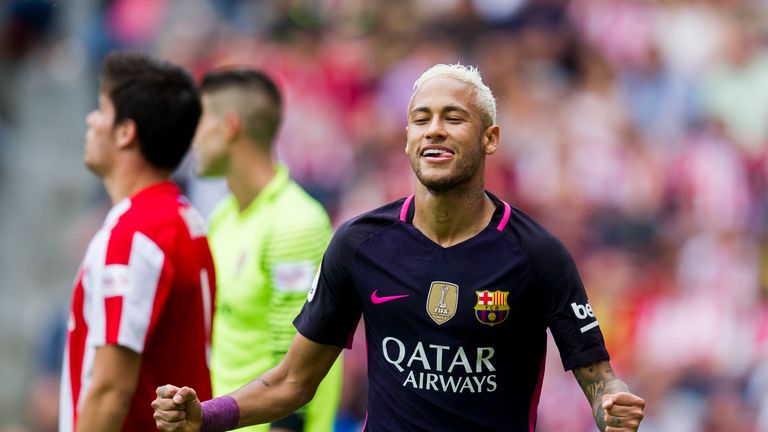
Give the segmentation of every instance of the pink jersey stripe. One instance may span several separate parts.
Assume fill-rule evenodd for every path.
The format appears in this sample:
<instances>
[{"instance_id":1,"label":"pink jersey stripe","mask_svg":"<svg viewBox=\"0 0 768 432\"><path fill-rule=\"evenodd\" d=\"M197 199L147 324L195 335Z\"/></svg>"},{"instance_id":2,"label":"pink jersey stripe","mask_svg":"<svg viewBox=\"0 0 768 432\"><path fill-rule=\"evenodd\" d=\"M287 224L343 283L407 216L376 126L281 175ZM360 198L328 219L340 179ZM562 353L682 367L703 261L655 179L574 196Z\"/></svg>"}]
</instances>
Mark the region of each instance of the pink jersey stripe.
<instances>
[{"instance_id":1,"label":"pink jersey stripe","mask_svg":"<svg viewBox=\"0 0 768 432\"><path fill-rule=\"evenodd\" d=\"M409 207L414 197L414 195L410 195L405 201L401 209L400 214L400 220L405 223L407 219L407 215Z\"/></svg>"},{"instance_id":2,"label":"pink jersey stripe","mask_svg":"<svg viewBox=\"0 0 768 432\"><path fill-rule=\"evenodd\" d=\"M537 415L537 410L541 395L544 377L546 361L546 347L542 357L537 383L532 396L530 409L529 412L529 431L534 432L535 430Z\"/></svg>"},{"instance_id":3,"label":"pink jersey stripe","mask_svg":"<svg viewBox=\"0 0 768 432\"><path fill-rule=\"evenodd\" d=\"M511 213L511 206L506 202L502 201L504 205L504 213L502 219L497 227L497 231L502 231L504 227L507 223L510 217Z\"/></svg>"}]
</instances>

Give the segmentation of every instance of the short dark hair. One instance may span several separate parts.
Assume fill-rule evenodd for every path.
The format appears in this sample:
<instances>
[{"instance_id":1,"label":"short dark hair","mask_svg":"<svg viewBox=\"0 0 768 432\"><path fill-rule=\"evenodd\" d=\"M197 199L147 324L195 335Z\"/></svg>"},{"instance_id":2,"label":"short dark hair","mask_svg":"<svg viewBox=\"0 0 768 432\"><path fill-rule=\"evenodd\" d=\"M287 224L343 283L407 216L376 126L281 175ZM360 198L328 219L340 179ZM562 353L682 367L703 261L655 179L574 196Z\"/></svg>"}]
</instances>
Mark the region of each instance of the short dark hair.
<instances>
[{"instance_id":1,"label":"short dark hair","mask_svg":"<svg viewBox=\"0 0 768 432\"><path fill-rule=\"evenodd\" d=\"M158 168L174 170L179 164L188 150L195 133L202 109L195 83L191 75L179 66L138 53L117 52L107 55L101 70L101 91L110 98L115 107L115 124L128 119L135 121L141 154L147 161Z\"/></svg>"},{"instance_id":2,"label":"short dark hair","mask_svg":"<svg viewBox=\"0 0 768 432\"><path fill-rule=\"evenodd\" d=\"M253 110L249 118L245 118L245 130L252 139L267 150L271 149L271 144L277 133L282 117L282 97L279 89L273 80L263 72L257 70L245 68L230 68L211 71L203 77L200 87L201 94L210 94L230 89L247 92L255 92L266 97L268 103L259 105L255 98L248 99L253 102Z\"/></svg>"}]
</instances>

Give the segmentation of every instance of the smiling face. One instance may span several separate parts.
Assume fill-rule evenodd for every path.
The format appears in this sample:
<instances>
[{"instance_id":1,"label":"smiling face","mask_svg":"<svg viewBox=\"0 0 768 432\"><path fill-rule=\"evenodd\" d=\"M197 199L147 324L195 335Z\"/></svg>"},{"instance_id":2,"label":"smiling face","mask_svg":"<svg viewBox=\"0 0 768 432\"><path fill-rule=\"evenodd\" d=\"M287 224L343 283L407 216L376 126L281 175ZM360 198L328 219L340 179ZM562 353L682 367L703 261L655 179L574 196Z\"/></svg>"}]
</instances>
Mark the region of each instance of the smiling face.
<instances>
[{"instance_id":1,"label":"smiling face","mask_svg":"<svg viewBox=\"0 0 768 432\"><path fill-rule=\"evenodd\" d=\"M443 192L467 185L483 183L485 156L494 153L498 139L498 127L492 125L484 129L482 114L476 102L476 94L473 87L462 81L445 77L435 77L424 82L414 94L409 107L406 150L413 169L420 183L428 189L435 192Z\"/></svg>"}]
</instances>

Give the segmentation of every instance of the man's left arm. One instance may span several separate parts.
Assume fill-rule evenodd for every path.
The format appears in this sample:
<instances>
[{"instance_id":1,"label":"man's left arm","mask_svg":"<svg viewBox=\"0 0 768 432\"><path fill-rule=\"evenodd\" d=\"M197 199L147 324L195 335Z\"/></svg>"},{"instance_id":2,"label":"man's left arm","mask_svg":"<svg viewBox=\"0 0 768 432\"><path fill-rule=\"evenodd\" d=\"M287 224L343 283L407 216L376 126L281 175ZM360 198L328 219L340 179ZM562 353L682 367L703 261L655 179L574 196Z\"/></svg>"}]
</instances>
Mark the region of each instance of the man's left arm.
<instances>
[{"instance_id":1,"label":"man's left arm","mask_svg":"<svg viewBox=\"0 0 768 432\"><path fill-rule=\"evenodd\" d=\"M596 423L601 432L614 432L637 431L640 423L644 416L645 400L631 393L627 384L617 378L608 360L579 367L573 369L574 376L584 392L591 406Z\"/></svg>"},{"instance_id":2,"label":"man's left arm","mask_svg":"<svg viewBox=\"0 0 768 432\"><path fill-rule=\"evenodd\" d=\"M141 361L141 355L127 348L116 345L108 345L96 349L90 383L85 398L78 414L76 428L77 432L87 432L94 431L105 432L122 430L126 415L130 407L132 398L136 389Z\"/></svg>"}]
</instances>

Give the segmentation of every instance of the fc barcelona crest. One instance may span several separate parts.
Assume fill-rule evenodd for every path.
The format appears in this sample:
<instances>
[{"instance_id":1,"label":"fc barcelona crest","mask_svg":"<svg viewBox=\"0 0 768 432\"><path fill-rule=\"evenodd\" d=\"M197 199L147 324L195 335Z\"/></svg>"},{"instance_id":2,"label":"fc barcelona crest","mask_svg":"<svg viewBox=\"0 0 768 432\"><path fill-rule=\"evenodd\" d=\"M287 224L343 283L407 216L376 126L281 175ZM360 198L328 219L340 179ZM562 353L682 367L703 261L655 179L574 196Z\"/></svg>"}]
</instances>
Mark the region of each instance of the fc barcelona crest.
<instances>
[{"instance_id":1,"label":"fc barcelona crest","mask_svg":"<svg viewBox=\"0 0 768 432\"><path fill-rule=\"evenodd\" d=\"M458 303L458 285L452 283L439 281L432 281L427 299L426 308L429 315L438 325L445 323L455 315Z\"/></svg>"},{"instance_id":2,"label":"fc barcelona crest","mask_svg":"<svg viewBox=\"0 0 768 432\"><path fill-rule=\"evenodd\" d=\"M477 291L476 293L478 300L474 308L476 317L481 323L492 326L503 322L509 316L509 306L507 303L507 299L509 292L501 291Z\"/></svg>"}]
</instances>

